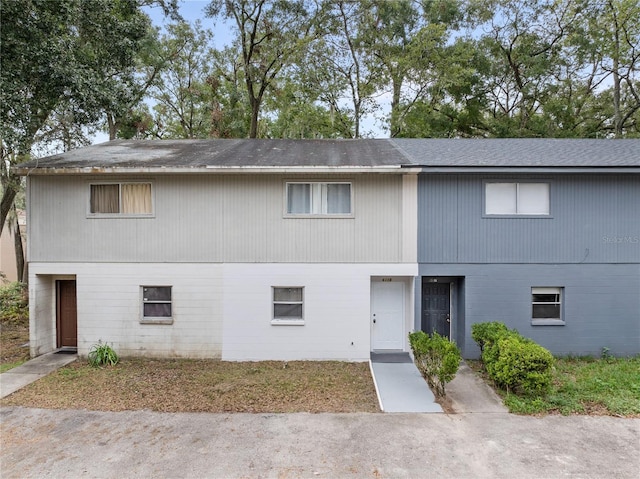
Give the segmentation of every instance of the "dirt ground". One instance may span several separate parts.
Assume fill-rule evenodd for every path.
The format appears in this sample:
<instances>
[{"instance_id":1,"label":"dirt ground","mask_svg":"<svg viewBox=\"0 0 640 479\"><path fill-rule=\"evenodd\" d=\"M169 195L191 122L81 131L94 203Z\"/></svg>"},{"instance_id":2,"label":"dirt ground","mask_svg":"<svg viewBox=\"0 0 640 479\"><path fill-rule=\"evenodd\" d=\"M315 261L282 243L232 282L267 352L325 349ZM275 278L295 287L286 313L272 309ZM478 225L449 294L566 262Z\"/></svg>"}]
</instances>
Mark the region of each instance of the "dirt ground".
<instances>
[{"instance_id":1,"label":"dirt ground","mask_svg":"<svg viewBox=\"0 0 640 479\"><path fill-rule=\"evenodd\" d=\"M0 365L13 364L28 360L29 358L29 349L28 345L29 339L28 323L22 322L0 322Z\"/></svg>"},{"instance_id":2,"label":"dirt ground","mask_svg":"<svg viewBox=\"0 0 640 479\"><path fill-rule=\"evenodd\" d=\"M217 360L184 360L125 359L113 367L93 368L83 358L3 399L0 404L42 408L63 409L68 408L105 411L146 410L166 412L249 412L253 413L326 412L379 412L378 401L368 364L331 361L298 361L228 362Z\"/></svg>"}]
</instances>

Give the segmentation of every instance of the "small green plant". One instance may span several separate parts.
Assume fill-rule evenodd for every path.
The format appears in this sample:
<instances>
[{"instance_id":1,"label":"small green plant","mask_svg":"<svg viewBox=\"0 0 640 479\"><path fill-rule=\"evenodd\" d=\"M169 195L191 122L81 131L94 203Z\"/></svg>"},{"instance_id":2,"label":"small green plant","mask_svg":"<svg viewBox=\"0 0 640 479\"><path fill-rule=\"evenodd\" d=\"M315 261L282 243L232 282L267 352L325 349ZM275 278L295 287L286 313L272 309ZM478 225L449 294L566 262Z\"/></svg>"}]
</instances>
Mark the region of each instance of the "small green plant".
<instances>
[{"instance_id":1,"label":"small green plant","mask_svg":"<svg viewBox=\"0 0 640 479\"><path fill-rule=\"evenodd\" d=\"M453 343L444 337L435 332L431 336L422 331L417 331L409 334L410 344L414 355L416 366L431 388L434 392L436 396L441 397L445 396L445 384L453 379L458 369L461 358L461 354L459 348Z\"/></svg>"},{"instance_id":2,"label":"small green plant","mask_svg":"<svg viewBox=\"0 0 640 479\"><path fill-rule=\"evenodd\" d=\"M88 359L91 366L98 367L107 365L114 366L120 361L118 356L111 346L99 340L98 343L92 346L88 355Z\"/></svg>"},{"instance_id":3,"label":"small green plant","mask_svg":"<svg viewBox=\"0 0 640 479\"><path fill-rule=\"evenodd\" d=\"M606 347L603 347L601 351L601 358L605 360L610 359L613 357L611 353L610 352L610 348Z\"/></svg>"}]
</instances>

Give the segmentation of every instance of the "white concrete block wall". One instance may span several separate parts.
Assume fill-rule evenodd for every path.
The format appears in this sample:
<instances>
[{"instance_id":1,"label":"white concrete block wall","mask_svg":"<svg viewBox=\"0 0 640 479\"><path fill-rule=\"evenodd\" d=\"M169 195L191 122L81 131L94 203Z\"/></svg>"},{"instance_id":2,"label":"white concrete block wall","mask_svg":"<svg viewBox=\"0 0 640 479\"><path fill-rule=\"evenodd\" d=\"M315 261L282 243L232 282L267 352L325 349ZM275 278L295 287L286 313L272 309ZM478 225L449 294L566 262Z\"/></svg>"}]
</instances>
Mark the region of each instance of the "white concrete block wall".
<instances>
[{"instance_id":1,"label":"white concrete block wall","mask_svg":"<svg viewBox=\"0 0 640 479\"><path fill-rule=\"evenodd\" d=\"M370 293L372 276L415 276L416 265L406 264L323 264L319 265L303 264L226 264L224 268L224 326L222 359L227 360L266 360L325 359L363 361L368 360L370 355ZM304 325L272 325L272 287L304 287ZM412 314L412 309L408 308L408 314ZM410 317L407 324L413 324Z\"/></svg>"},{"instance_id":2,"label":"white concrete block wall","mask_svg":"<svg viewBox=\"0 0 640 479\"><path fill-rule=\"evenodd\" d=\"M36 344L49 342L48 350L55 349L55 281L61 273L74 275L77 283L78 351L79 355L87 355L92 345L101 340L112 345L119 354L127 356L219 358L222 350L222 304L221 295L222 287L221 266L213 264L174 264L86 263L78 264L30 263L31 278L36 284L49 282L51 287L43 292L37 286L33 290L32 304L37 304L34 321L41 323L49 321L41 311L52 308L54 334L52 338L44 329L37 328L34 339ZM172 286L173 324L141 324L141 286ZM41 347L38 355L47 352L45 347Z\"/></svg>"},{"instance_id":3,"label":"white concrete block wall","mask_svg":"<svg viewBox=\"0 0 640 479\"><path fill-rule=\"evenodd\" d=\"M29 295L30 299L29 308L30 355L33 357L46 353L54 349L56 345L55 291L55 283L50 276L39 276L31 272L29 287Z\"/></svg>"},{"instance_id":4,"label":"white concrete block wall","mask_svg":"<svg viewBox=\"0 0 640 479\"><path fill-rule=\"evenodd\" d=\"M101 340L110 344L123 356L219 358L226 360L269 360L324 359L364 361L369 359L371 330L370 314L372 277L392 276L405 278L407 294L411 292L410 283L417 273L417 264L190 264L172 263L154 264L110 263L31 263L32 321L38 324L32 330L32 349L39 355L56 348L55 301L55 280L75 278L77 286L78 354L86 356L92 345ZM304 287L304 310L305 324L301 326L272 325L272 290L274 286ZM141 286L172 286L173 324L141 324ZM407 330L413 322L413 309L407 306ZM409 305L413 299L408 295L405 299Z\"/></svg>"}]
</instances>

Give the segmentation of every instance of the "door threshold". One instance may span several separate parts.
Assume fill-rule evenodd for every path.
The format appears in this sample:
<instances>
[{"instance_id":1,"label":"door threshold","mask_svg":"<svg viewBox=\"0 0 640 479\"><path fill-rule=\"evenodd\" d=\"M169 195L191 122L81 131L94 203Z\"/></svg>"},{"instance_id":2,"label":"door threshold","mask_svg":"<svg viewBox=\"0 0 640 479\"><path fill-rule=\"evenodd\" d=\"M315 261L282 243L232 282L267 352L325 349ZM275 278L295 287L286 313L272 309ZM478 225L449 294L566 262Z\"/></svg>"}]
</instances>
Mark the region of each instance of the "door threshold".
<instances>
[{"instance_id":1,"label":"door threshold","mask_svg":"<svg viewBox=\"0 0 640 479\"><path fill-rule=\"evenodd\" d=\"M62 347L58 349L55 353L58 354L77 354L77 347L70 347L66 346L68 347Z\"/></svg>"},{"instance_id":2,"label":"door threshold","mask_svg":"<svg viewBox=\"0 0 640 479\"><path fill-rule=\"evenodd\" d=\"M409 353L409 352L402 351L398 350L392 351L391 350L382 352L379 350L377 351L372 351L370 354L370 358L372 362L385 363L412 363L413 361Z\"/></svg>"}]
</instances>

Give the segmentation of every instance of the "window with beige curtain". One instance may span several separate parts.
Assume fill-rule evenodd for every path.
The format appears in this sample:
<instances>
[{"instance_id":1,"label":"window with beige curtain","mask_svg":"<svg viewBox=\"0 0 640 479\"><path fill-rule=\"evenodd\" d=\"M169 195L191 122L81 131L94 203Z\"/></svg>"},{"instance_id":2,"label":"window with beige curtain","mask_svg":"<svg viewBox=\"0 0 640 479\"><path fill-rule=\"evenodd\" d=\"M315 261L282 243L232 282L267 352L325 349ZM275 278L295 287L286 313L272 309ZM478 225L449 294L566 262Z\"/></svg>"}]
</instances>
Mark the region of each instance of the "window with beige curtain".
<instances>
[{"instance_id":1,"label":"window with beige curtain","mask_svg":"<svg viewBox=\"0 0 640 479\"><path fill-rule=\"evenodd\" d=\"M152 214L151 183L126 183L116 184L101 184L91 185L90 212L97 214L123 214L127 215L140 214Z\"/></svg>"},{"instance_id":2,"label":"window with beige curtain","mask_svg":"<svg viewBox=\"0 0 640 479\"><path fill-rule=\"evenodd\" d=\"M122 191L122 213L127 214L152 214L151 203L151 183L130 183L121 185Z\"/></svg>"}]
</instances>

